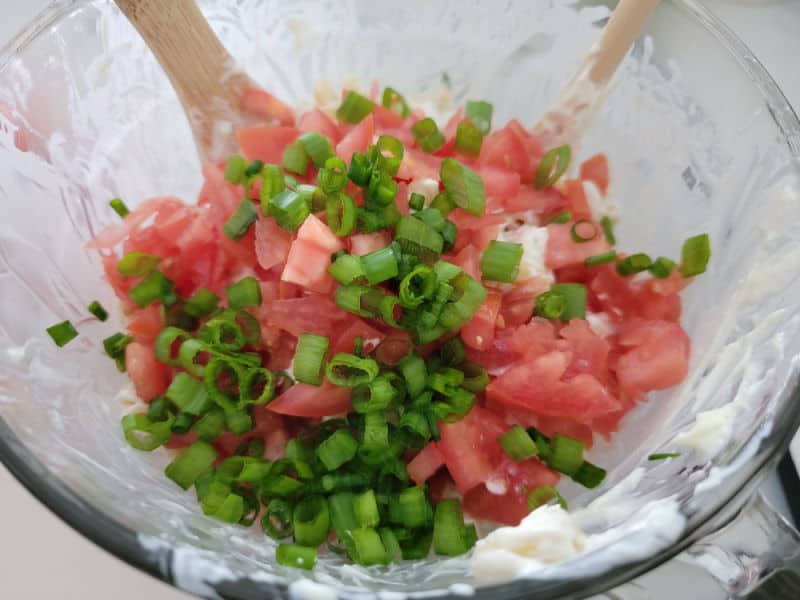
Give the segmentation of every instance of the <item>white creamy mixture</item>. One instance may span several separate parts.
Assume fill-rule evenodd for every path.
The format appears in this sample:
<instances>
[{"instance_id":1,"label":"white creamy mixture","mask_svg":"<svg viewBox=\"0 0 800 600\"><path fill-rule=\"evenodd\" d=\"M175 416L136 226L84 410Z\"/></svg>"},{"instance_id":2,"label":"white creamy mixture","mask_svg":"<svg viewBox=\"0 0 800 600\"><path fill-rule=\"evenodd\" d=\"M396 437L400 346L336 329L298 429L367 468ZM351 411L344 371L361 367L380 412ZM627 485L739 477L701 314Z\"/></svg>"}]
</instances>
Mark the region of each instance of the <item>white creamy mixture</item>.
<instances>
[{"instance_id":1,"label":"white creamy mixture","mask_svg":"<svg viewBox=\"0 0 800 600\"><path fill-rule=\"evenodd\" d=\"M497 239L501 241L518 243L523 246L523 255L520 263L518 279L523 279L533 277L541 277L552 283L554 279L553 272L545 266L545 253L548 236L548 228L527 224L522 224L515 228L506 227L499 235Z\"/></svg>"}]
</instances>

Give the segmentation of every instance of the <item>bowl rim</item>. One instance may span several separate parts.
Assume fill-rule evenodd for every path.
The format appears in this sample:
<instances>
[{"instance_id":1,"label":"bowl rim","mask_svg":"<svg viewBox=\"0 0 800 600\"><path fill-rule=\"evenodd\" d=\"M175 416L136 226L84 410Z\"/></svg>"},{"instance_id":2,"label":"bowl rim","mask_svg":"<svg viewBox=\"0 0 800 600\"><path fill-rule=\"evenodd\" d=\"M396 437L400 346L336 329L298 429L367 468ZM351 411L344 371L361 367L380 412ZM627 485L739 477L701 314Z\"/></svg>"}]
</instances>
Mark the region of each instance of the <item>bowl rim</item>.
<instances>
[{"instance_id":1,"label":"bowl rim","mask_svg":"<svg viewBox=\"0 0 800 600\"><path fill-rule=\"evenodd\" d=\"M715 503L710 503L690 516L680 539L646 559L630 560L599 574L583 575L570 579L536 580L538 597L544 600L563 596L584 597L604 592L633 579L679 554L698 540L721 527L737 514L768 470L775 467L787 449L800 423L800 369L795 369L775 397L781 400L782 413L775 414L775 423L783 423L761 438L753 458L724 483L724 491L714 497ZM174 551L167 544L145 547L134 530L95 508L54 475L19 439L0 414L0 460L14 477L40 502L77 532L118 558L159 580L190 593L198 593L177 581L171 567ZM672 0L700 23L728 52L758 89L796 164L800 167L800 120L777 83L745 43L719 18L697 0ZM94 0L53 0L0 49L0 72L6 69L11 60L53 25ZM528 585L534 580L518 579L507 582L476 588L474 597L487 600L499 597L526 598L530 592ZM253 586L258 587L258 597L270 597L270 591L286 596L287 584L259 586L252 578L223 582L226 597L253 598ZM441 598L455 598L459 596L444 591L432 595ZM433 597L429 591L424 597ZM409 597L421 595L413 592Z\"/></svg>"}]
</instances>

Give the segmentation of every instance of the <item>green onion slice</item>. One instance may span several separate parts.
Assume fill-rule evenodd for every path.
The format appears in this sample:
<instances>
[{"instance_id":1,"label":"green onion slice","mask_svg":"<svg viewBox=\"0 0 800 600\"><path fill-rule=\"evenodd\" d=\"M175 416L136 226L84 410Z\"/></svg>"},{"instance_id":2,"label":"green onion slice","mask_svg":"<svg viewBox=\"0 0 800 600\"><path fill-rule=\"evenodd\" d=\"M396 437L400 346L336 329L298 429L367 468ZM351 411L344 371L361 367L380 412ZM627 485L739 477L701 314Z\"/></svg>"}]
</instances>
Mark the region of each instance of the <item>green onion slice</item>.
<instances>
[{"instance_id":1,"label":"green onion slice","mask_svg":"<svg viewBox=\"0 0 800 600\"><path fill-rule=\"evenodd\" d=\"M467 101L465 111L466 116L479 130L483 135L487 135L490 131L493 112L493 105L485 101Z\"/></svg>"},{"instance_id":2,"label":"green onion slice","mask_svg":"<svg viewBox=\"0 0 800 600\"><path fill-rule=\"evenodd\" d=\"M613 224L611 220L608 216L603 216L600 221L601 226L603 230L606 241L613 246L616 244L616 238L614 233Z\"/></svg>"},{"instance_id":3,"label":"green onion slice","mask_svg":"<svg viewBox=\"0 0 800 600\"><path fill-rule=\"evenodd\" d=\"M664 257L658 257L649 268L649 270L652 276L659 279L663 279L669 277L675 266L675 262L668 258Z\"/></svg>"},{"instance_id":4,"label":"green onion slice","mask_svg":"<svg viewBox=\"0 0 800 600\"><path fill-rule=\"evenodd\" d=\"M484 280L512 283L516 280L518 274L519 266L523 253L522 244L516 243L492 240L481 255L480 264L481 273Z\"/></svg>"},{"instance_id":5,"label":"green onion slice","mask_svg":"<svg viewBox=\"0 0 800 600\"><path fill-rule=\"evenodd\" d=\"M297 381L308 384L318 386L322 383L325 359L331 342L327 337L309 333L304 333L299 336L294 357L294 374Z\"/></svg>"},{"instance_id":6,"label":"green onion slice","mask_svg":"<svg viewBox=\"0 0 800 600\"><path fill-rule=\"evenodd\" d=\"M450 157L443 159L440 168L440 179L451 200L457 205L472 215L481 216L485 213L486 196L483 182L478 173L454 159Z\"/></svg>"},{"instance_id":7,"label":"green onion slice","mask_svg":"<svg viewBox=\"0 0 800 600\"><path fill-rule=\"evenodd\" d=\"M147 415L141 414L127 414L122 419L122 427L125 438L132 447L138 450L147 451L151 451L159 447L168 441L171 435L172 419L159 422L153 422Z\"/></svg>"},{"instance_id":8,"label":"green onion slice","mask_svg":"<svg viewBox=\"0 0 800 600\"><path fill-rule=\"evenodd\" d=\"M638 253L626 257L618 261L616 269L621 276L630 276L650 269L653 263L651 259L647 254L642 253Z\"/></svg>"},{"instance_id":9,"label":"green onion slice","mask_svg":"<svg viewBox=\"0 0 800 600\"><path fill-rule=\"evenodd\" d=\"M648 455L647 459L650 461L655 461L667 459L674 458L681 456L681 453L656 453Z\"/></svg>"},{"instance_id":10,"label":"green onion slice","mask_svg":"<svg viewBox=\"0 0 800 600\"><path fill-rule=\"evenodd\" d=\"M499 437L498 440L502 448L514 461L518 462L537 455L538 453L537 447L526 430L518 425L514 425L509 431Z\"/></svg>"},{"instance_id":11,"label":"green onion slice","mask_svg":"<svg viewBox=\"0 0 800 600\"><path fill-rule=\"evenodd\" d=\"M110 206L119 216L123 218L127 216L130 212L129 208L126 205L120 198L114 198L109 201Z\"/></svg>"},{"instance_id":12,"label":"green onion slice","mask_svg":"<svg viewBox=\"0 0 800 600\"><path fill-rule=\"evenodd\" d=\"M329 471L333 471L354 458L358 448L358 443L350 432L344 429L338 429L327 438L319 444L315 451L317 456L324 466Z\"/></svg>"},{"instance_id":13,"label":"green onion slice","mask_svg":"<svg viewBox=\"0 0 800 600\"><path fill-rule=\"evenodd\" d=\"M309 570L313 569L316 563L317 555L317 550L313 548L289 544L279 544L276 550L276 562L283 566Z\"/></svg>"},{"instance_id":14,"label":"green onion slice","mask_svg":"<svg viewBox=\"0 0 800 600\"><path fill-rule=\"evenodd\" d=\"M584 243L592 240L596 238L598 234L597 226L592 222L586 219L581 219L576 221L571 228L570 232L572 240L577 243Z\"/></svg>"},{"instance_id":15,"label":"green onion slice","mask_svg":"<svg viewBox=\"0 0 800 600\"><path fill-rule=\"evenodd\" d=\"M219 297L207 288L201 288L194 293L184 304L183 308L186 313L194 317L203 317L212 313L217 308L219 301Z\"/></svg>"},{"instance_id":16,"label":"green onion slice","mask_svg":"<svg viewBox=\"0 0 800 600\"><path fill-rule=\"evenodd\" d=\"M201 475L211 469L217 457L217 452L211 445L203 441L197 441L179 453L165 469L165 475L186 491Z\"/></svg>"},{"instance_id":17,"label":"green onion slice","mask_svg":"<svg viewBox=\"0 0 800 600\"><path fill-rule=\"evenodd\" d=\"M425 118L415 122L412 126L412 133L418 146L426 152L433 153L442 147L446 141L444 135L440 132L436 123L432 118Z\"/></svg>"},{"instance_id":18,"label":"green onion slice","mask_svg":"<svg viewBox=\"0 0 800 600\"><path fill-rule=\"evenodd\" d=\"M53 341L58 347L62 347L78 336L78 332L69 320L67 320L51 326L46 329L47 332Z\"/></svg>"},{"instance_id":19,"label":"green onion slice","mask_svg":"<svg viewBox=\"0 0 800 600\"><path fill-rule=\"evenodd\" d=\"M483 134L478 126L469 120L465 120L458 123L455 139L455 147L456 151L468 156L475 157L479 155L483 139Z\"/></svg>"},{"instance_id":20,"label":"green onion slice","mask_svg":"<svg viewBox=\"0 0 800 600\"><path fill-rule=\"evenodd\" d=\"M379 374L379 366L375 360L368 358L361 358L352 354L344 353L337 353L330 361L327 366L326 375L329 380L336 385L346 387L353 387L371 382Z\"/></svg>"},{"instance_id":21,"label":"green onion slice","mask_svg":"<svg viewBox=\"0 0 800 600\"><path fill-rule=\"evenodd\" d=\"M403 117L407 117L411 114L411 110L404 97L397 91L390 87L384 89L382 96L382 106Z\"/></svg>"},{"instance_id":22,"label":"green onion slice","mask_svg":"<svg viewBox=\"0 0 800 600\"><path fill-rule=\"evenodd\" d=\"M327 502L323 496L306 496L295 506L292 516L292 520L295 541L300 544L312 547L318 546L327 539L330 526L330 516Z\"/></svg>"},{"instance_id":23,"label":"green onion slice","mask_svg":"<svg viewBox=\"0 0 800 600\"><path fill-rule=\"evenodd\" d=\"M680 272L685 277L691 277L705 273L711 255L710 240L708 234L704 233L687 239L682 246L681 255Z\"/></svg>"},{"instance_id":24,"label":"green onion slice","mask_svg":"<svg viewBox=\"0 0 800 600\"><path fill-rule=\"evenodd\" d=\"M242 238L247 232L257 219L257 211L254 204L249 198L245 198L240 203L236 210L223 227L223 233L229 238L236 241Z\"/></svg>"},{"instance_id":25,"label":"green onion slice","mask_svg":"<svg viewBox=\"0 0 800 600\"><path fill-rule=\"evenodd\" d=\"M335 235L342 237L346 236L353 232L356 225L357 209L353 198L342 192L338 192L328 196L326 206L327 223Z\"/></svg>"},{"instance_id":26,"label":"green onion slice","mask_svg":"<svg viewBox=\"0 0 800 600\"><path fill-rule=\"evenodd\" d=\"M95 300L90 303L88 307L88 311L100 321L106 321L109 315L105 308L100 304L100 302Z\"/></svg>"},{"instance_id":27,"label":"green onion slice","mask_svg":"<svg viewBox=\"0 0 800 600\"><path fill-rule=\"evenodd\" d=\"M561 507L565 510L567 509L567 504L565 500L555 488L547 485L542 485L530 491L527 498L529 508L533 510L555 499Z\"/></svg>"},{"instance_id":28,"label":"green onion slice","mask_svg":"<svg viewBox=\"0 0 800 600\"><path fill-rule=\"evenodd\" d=\"M540 189L552 186L565 173L569 166L571 157L571 149L569 145L563 145L547 151L542 158L535 174L534 185L537 189Z\"/></svg>"},{"instance_id":29,"label":"green onion slice","mask_svg":"<svg viewBox=\"0 0 800 600\"><path fill-rule=\"evenodd\" d=\"M261 290L258 280L255 277L249 276L243 278L234 284L226 286L226 294L229 307L235 309L253 306L260 306L262 301Z\"/></svg>"},{"instance_id":30,"label":"green onion slice","mask_svg":"<svg viewBox=\"0 0 800 600\"><path fill-rule=\"evenodd\" d=\"M584 264L588 267L598 266L603 264L607 264L616 261L618 257L616 252L612 250L605 253L588 257L585 259Z\"/></svg>"},{"instance_id":31,"label":"green onion slice","mask_svg":"<svg viewBox=\"0 0 800 600\"><path fill-rule=\"evenodd\" d=\"M371 113L375 105L372 101L360 94L354 91L349 91L340 105L337 109L336 116L338 120L347 123L354 124L358 123Z\"/></svg>"},{"instance_id":32,"label":"green onion slice","mask_svg":"<svg viewBox=\"0 0 800 600\"><path fill-rule=\"evenodd\" d=\"M276 540L284 539L293 535L294 530L292 520L292 506L285 500L278 498L274 498L265 506L265 510L261 520L261 527L265 534Z\"/></svg>"},{"instance_id":33,"label":"green onion slice","mask_svg":"<svg viewBox=\"0 0 800 600\"><path fill-rule=\"evenodd\" d=\"M285 170L298 175L305 175L308 167L309 156L303 143L297 140L286 146L283 153L282 160L282 165Z\"/></svg>"},{"instance_id":34,"label":"green onion slice","mask_svg":"<svg viewBox=\"0 0 800 600\"><path fill-rule=\"evenodd\" d=\"M147 274L160 262L161 258L150 254L138 251L132 251L123 256L117 265L117 269L120 274L128 276L141 276Z\"/></svg>"}]
</instances>

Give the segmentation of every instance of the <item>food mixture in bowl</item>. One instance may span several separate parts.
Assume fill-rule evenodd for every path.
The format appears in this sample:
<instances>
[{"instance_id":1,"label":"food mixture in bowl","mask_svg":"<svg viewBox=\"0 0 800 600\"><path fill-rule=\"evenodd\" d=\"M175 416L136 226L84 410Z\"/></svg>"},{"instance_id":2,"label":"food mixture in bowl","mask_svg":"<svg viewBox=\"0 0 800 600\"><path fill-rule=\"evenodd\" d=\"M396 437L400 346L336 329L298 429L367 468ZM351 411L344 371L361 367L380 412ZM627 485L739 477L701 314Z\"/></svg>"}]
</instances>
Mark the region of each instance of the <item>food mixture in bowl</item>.
<instances>
[{"instance_id":1,"label":"food mixture in bowl","mask_svg":"<svg viewBox=\"0 0 800 600\"><path fill-rule=\"evenodd\" d=\"M596 435L612 440L621 418L650 392L679 384L687 374L691 341L679 323L682 289L706 268L710 256L708 235L689 231L680 257L651 257L645 252L627 255L615 251L613 202L606 199L610 167L602 153L572 166L570 146L547 148L515 119L492 131L492 105L471 100L441 127L392 88L368 96L346 89L334 115L317 108L295 119L293 110L262 90L249 90L243 104L264 123L235 132L241 154L203 168L204 184L196 205L169 196L147 200L130 213L120 198L110 202L123 220L100 233L89 245L102 253L106 276L129 316L127 329L104 340L105 351L128 376L148 410L122 418L123 435L134 448L149 452L163 446L177 452L164 474L185 490L193 488L204 513L229 523L259 527L278 541L278 564L313 569L319 551L341 553L362 566L465 553L474 546L484 525L517 525L568 507L556 487L563 476L591 489L602 484L606 471L583 457ZM60 346L78 334L68 321L48 329ZM108 315L98 302L88 308L101 321Z\"/></svg>"}]
</instances>

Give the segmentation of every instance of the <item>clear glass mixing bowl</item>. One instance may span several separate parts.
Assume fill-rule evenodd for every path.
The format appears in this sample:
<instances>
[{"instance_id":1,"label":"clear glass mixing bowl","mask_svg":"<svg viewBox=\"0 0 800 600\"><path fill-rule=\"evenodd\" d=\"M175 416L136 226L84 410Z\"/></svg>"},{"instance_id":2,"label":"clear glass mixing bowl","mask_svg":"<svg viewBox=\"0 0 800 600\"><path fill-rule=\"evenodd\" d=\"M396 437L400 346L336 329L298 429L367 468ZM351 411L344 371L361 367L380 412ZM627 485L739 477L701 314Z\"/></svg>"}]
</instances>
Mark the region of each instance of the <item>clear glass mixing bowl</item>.
<instances>
[{"instance_id":1,"label":"clear glass mixing bowl","mask_svg":"<svg viewBox=\"0 0 800 600\"><path fill-rule=\"evenodd\" d=\"M632 598L663 570L651 570L676 554L712 571L715 589L742 594L797 552L796 535L756 499L740 512L763 472L782 454L800 419L797 385L800 334L800 186L798 179L800 124L780 91L748 50L696 1L663 2L623 68L581 146L579 158L601 150L609 154L613 175L611 195L622 207L621 249L675 256L686 234L708 231L713 242L712 268L686 291L684 323L693 340L692 372L683 386L659 394L630 414L614 444L598 443L592 457L611 469L603 489L589 493L564 486L573 507L582 507L622 481L622 492L599 499L582 516L589 533L612 532L587 555L530 579L477 589L478 598L548 598L597 594L650 571L650 575L625 588ZM229 527L201 515L191 494L181 492L161 475L168 453L140 454L125 445L118 422L125 407L115 396L126 380L102 354L100 340L121 326L118 310L106 325L86 319L85 307L93 298L114 307L97 255L84 249L85 242L115 217L106 202L117 195L134 205L152 194L196 198L200 182L198 162L186 120L167 80L134 31L109 0L58 0L3 51L0 67L0 459L44 503L82 533L121 558L181 588L211 597L243 599L288 596L287 583L303 575L274 565L274 543L258 532ZM493 101L498 124L513 116L532 124L554 98L590 46L609 11L604 4L544 1L274 1L234 0L202 4L214 28L252 77L285 100L310 106L315 83L325 78L335 89L355 75L365 88L373 78L416 96L437 97L444 88L455 105L470 97ZM366 590L430 596L458 595L473 583L465 559L433 560L387 568L342 567L338 558L325 558L310 577L339 586L340 597L363 597ZM705 436L708 442L670 462L647 462L649 452L675 450L675 437L692 426L698 413L714 409L722 424ZM79 326L82 337L58 351L43 332L47 325L68 318ZM739 521L757 525L757 535L741 538ZM667 526L657 507L675 507Z\"/></svg>"}]
</instances>

